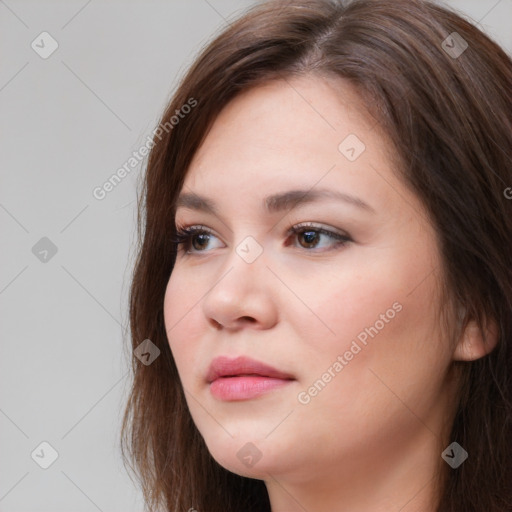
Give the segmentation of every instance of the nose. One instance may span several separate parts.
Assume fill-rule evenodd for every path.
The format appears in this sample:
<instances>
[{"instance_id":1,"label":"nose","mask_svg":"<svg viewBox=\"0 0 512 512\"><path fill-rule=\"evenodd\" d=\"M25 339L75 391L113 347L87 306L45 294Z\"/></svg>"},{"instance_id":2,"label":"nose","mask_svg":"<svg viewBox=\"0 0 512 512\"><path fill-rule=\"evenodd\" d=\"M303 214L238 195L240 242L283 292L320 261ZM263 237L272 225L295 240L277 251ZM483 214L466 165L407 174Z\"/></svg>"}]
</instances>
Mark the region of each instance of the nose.
<instances>
[{"instance_id":1,"label":"nose","mask_svg":"<svg viewBox=\"0 0 512 512\"><path fill-rule=\"evenodd\" d=\"M276 298L273 289L276 285L274 277L266 265L266 261L262 254L255 261L249 262L244 260L234 249L204 298L202 304L204 314L209 323L218 329L237 330L248 327L255 329L267 329L272 327L277 321L278 316Z\"/></svg>"}]
</instances>

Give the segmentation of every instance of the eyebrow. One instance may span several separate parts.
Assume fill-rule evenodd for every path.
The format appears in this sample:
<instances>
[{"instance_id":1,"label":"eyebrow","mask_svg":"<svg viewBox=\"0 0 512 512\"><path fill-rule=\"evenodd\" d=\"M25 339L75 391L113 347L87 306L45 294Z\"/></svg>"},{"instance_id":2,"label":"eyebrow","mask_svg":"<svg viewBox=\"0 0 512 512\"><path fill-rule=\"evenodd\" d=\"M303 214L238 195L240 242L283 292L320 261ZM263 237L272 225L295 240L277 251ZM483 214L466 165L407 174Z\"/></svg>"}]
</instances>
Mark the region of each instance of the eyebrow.
<instances>
[{"instance_id":1,"label":"eyebrow","mask_svg":"<svg viewBox=\"0 0 512 512\"><path fill-rule=\"evenodd\" d=\"M308 190L291 190L266 197L263 201L264 208L269 213L273 213L280 212L284 210L292 210L302 205L321 201L327 199L335 199L351 205L371 213L376 213L374 209L368 204L358 197L346 193L328 189L312 189ZM220 214L217 207L212 199L200 195L193 192L181 193L176 202L176 209L181 207L191 210L195 210L216 215Z\"/></svg>"},{"instance_id":2,"label":"eyebrow","mask_svg":"<svg viewBox=\"0 0 512 512\"><path fill-rule=\"evenodd\" d=\"M263 203L265 210L269 213L274 213L286 210L292 210L302 205L328 199L335 199L346 203L371 213L376 213L372 207L361 199L355 196L345 193L328 189L311 189L309 190L293 190L268 196L264 199ZM195 193L181 193L176 202L176 209L180 207L218 215L218 209L213 200Z\"/></svg>"}]
</instances>

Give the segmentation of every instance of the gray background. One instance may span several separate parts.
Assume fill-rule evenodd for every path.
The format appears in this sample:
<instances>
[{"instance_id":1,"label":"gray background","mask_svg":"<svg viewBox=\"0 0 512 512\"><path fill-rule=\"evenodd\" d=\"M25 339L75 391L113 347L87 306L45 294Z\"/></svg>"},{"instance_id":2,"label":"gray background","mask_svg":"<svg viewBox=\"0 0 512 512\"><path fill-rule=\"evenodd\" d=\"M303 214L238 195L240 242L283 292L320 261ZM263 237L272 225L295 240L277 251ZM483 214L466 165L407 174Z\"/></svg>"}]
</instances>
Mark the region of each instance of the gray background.
<instances>
[{"instance_id":1,"label":"gray background","mask_svg":"<svg viewBox=\"0 0 512 512\"><path fill-rule=\"evenodd\" d=\"M1 67L0 72L0 213L2 242L0 272L0 511L18 512L101 511L142 511L141 497L122 466L118 448L120 419L130 382L124 348L127 322L127 297L134 254L136 189L141 163L101 201L92 196L93 189L103 184L146 140L181 76L201 47L231 18L255 2L227 0L149 1L44 1L0 0ZM446 2L462 11L512 53L512 0L463 0ZM49 32L60 46L48 59L41 58L30 46L43 30ZM48 237L58 250L43 263L31 250L42 237ZM48 460L49 451L37 447L45 440L58 451L58 459L47 469L42 469L30 456L35 448L40 461Z\"/></svg>"}]
</instances>

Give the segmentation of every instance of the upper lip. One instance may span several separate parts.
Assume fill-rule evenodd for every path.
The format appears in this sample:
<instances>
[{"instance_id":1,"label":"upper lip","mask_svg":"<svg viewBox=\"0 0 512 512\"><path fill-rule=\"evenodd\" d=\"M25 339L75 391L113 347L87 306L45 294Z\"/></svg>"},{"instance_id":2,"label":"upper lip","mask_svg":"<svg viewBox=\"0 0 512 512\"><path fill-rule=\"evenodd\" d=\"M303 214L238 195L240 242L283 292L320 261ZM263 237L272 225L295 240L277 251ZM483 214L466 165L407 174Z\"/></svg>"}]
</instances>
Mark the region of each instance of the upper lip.
<instances>
[{"instance_id":1,"label":"upper lip","mask_svg":"<svg viewBox=\"0 0 512 512\"><path fill-rule=\"evenodd\" d=\"M268 365L250 358L243 356L235 358L230 358L221 356L214 359L210 364L206 378L209 383L221 377L229 377L247 375L253 375L290 380L294 378L291 375L280 371Z\"/></svg>"}]
</instances>

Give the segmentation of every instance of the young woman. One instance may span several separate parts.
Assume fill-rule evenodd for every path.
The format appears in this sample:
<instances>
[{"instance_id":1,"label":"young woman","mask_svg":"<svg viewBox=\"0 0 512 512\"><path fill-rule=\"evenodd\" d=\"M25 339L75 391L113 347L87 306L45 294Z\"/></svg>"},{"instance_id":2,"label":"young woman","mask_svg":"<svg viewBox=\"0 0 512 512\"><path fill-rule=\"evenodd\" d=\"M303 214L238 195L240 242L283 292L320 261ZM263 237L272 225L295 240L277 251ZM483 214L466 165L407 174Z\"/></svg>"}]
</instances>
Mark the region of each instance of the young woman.
<instances>
[{"instance_id":1,"label":"young woman","mask_svg":"<svg viewBox=\"0 0 512 512\"><path fill-rule=\"evenodd\" d=\"M140 202L140 246L131 291L131 323L134 381L123 424L123 454L139 476L149 510L216 512L266 511L435 512L503 512L512 510L512 259L512 61L498 45L466 20L436 4L418 0L356 0L352 2L287 0L259 3L222 32L195 60L156 128ZM139 359L143 340L146 359Z\"/></svg>"}]
</instances>

